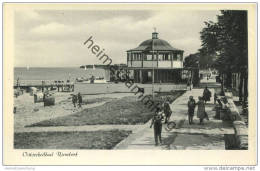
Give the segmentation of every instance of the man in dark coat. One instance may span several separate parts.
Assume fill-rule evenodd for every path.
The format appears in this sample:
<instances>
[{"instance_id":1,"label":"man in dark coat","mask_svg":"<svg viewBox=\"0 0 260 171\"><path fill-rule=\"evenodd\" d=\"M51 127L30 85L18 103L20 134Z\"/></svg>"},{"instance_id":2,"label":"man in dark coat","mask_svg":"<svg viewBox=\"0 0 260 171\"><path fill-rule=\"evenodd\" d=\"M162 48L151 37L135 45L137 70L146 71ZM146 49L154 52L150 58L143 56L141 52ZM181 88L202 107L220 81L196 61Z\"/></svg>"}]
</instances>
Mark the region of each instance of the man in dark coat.
<instances>
[{"instance_id":1,"label":"man in dark coat","mask_svg":"<svg viewBox=\"0 0 260 171\"><path fill-rule=\"evenodd\" d=\"M211 93L207 87L208 86L206 86L203 92L203 99L205 102L206 103L208 101L210 101L211 95Z\"/></svg>"},{"instance_id":2,"label":"man in dark coat","mask_svg":"<svg viewBox=\"0 0 260 171\"><path fill-rule=\"evenodd\" d=\"M216 104L217 99L217 95L215 91L214 96L214 104Z\"/></svg>"},{"instance_id":3,"label":"man in dark coat","mask_svg":"<svg viewBox=\"0 0 260 171\"><path fill-rule=\"evenodd\" d=\"M195 110L196 103L194 99L193 100L193 96L191 96L189 97L188 106L188 118L190 126L192 123L193 125L194 108Z\"/></svg>"},{"instance_id":4,"label":"man in dark coat","mask_svg":"<svg viewBox=\"0 0 260 171\"><path fill-rule=\"evenodd\" d=\"M161 137L162 127L162 123L164 120L164 116L160 108L157 108L157 109L153 118L152 121L150 128L152 128L153 125L154 127L154 132L155 144L157 147L158 143L158 138L161 145L162 142Z\"/></svg>"},{"instance_id":5,"label":"man in dark coat","mask_svg":"<svg viewBox=\"0 0 260 171\"><path fill-rule=\"evenodd\" d=\"M82 101L82 97L80 93L78 93L78 106L81 107Z\"/></svg>"},{"instance_id":6,"label":"man in dark coat","mask_svg":"<svg viewBox=\"0 0 260 171\"><path fill-rule=\"evenodd\" d=\"M203 124L203 119L207 117L206 114L204 101L202 97L198 97L199 99L198 103L196 104L198 105L197 116L200 120L200 124L199 122L200 125Z\"/></svg>"},{"instance_id":7,"label":"man in dark coat","mask_svg":"<svg viewBox=\"0 0 260 171\"><path fill-rule=\"evenodd\" d=\"M72 102L74 106L75 108L76 106L77 100L77 96L73 94L72 97Z\"/></svg>"}]
</instances>

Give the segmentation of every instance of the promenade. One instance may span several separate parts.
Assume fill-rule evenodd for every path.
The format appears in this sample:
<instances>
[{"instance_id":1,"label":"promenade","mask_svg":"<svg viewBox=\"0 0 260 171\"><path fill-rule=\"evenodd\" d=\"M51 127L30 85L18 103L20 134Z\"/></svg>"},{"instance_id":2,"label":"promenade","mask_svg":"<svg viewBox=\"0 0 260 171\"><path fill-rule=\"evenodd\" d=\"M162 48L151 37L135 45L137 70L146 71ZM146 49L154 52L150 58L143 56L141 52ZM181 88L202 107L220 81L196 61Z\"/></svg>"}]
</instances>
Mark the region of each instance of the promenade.
<instances>
[{"instance_id":1,"label":"promenade","mask_svg":"<svg viewBox=\"0 0 260 171\"><path fill-rule=\"evenodd\" d=\"M198 97L203 95L203 88L199 88L197 89L193 89L185 93L171 104L171 108L173 112L170 120L177 122L177 128L173 129L170 131L165 130L165 125L163 125L162 136L162 145L158 146L155 146L153 128L150 128L151 120L141 129L137 132L132 134L116 146L115 149L141 149L152 149L179 150L191 150L195 149L206 150L225 150L224 134L234 134L234 130L232 124L223 122L222 120L218 120L214 119L215 113L212 109L214 108L214 101L212 97L210 102L207 102L206 107L206 111L209 116L209 121L205 120L205 125L198 125L199 121L196 116L197 112L197 106L195 110L194 123L196 123L190 126L188 122L187 109L187 103L190 95L192 95L196 101L198 101ZM214 95L214 89L210 88L212 95Z\"/></svg>"},{"instance_id":2,"label":"promenade","mask_svg":"<svg viewBox=\"0 0 260 171\"><path fill-rule=\"evenodd\" d=\"M195 88L190 91L186 91L183 95L176 99L170 106L173 112L170 121L173 121L177 123L177 127L169 131L165 129L165 125L163 125L162 136L162 145L158 146L155 146L153 128L150 128L151 120L143 125L94 125L72 126L36 127L24 127L26 126L41 121L59 116L64 116L69 115L73 112L79 111L79 109L74 109L72 105L68 105L69 101L68 99L64 100L63 96L57 98L57 103L62 104L55 106L55 115L51 112L51 108L38 107L43 112L33 112L32 114L33 107L20 114L16 114L14 117L15 122L14 131L16 133L31 132L81 132L89 131L110 130L116 129L120 130L133 131L130 135L114 147L114 149L136 149L143 150L147 149L168 150L191 150L195 149L206 150L225 150L225 143L224 138L225 134L234 134L234 130L232 124L223 122L223 121L214 119L215 114L213 97L212 96L211 101L206 103L206 111L209 116L209 121L205 120L205 125L198 125L199 121L196 116L197 112L197 108L195 109L194 124L189 126L187 112L187 103L190 95L192 95L196 101L198 101L198 97L203 95L203 88ZM206 85L210 87L210 92L214 95L214 87L219 86L212 80L202 80L203 87ZM101 103L86 105L80 110L97 106L104 104L106 102L101 102ZM23 98L15 99L25 103L26 96ZM115 97L119 98L119 94L116 94L108 97ZM128 96L131 94L120 94L120 96ZM105 97L96 94L95 97ZM31 100L26 103L33 103ZM92 98L89 95L88 98Z\"/></svg>"}]
</instances>

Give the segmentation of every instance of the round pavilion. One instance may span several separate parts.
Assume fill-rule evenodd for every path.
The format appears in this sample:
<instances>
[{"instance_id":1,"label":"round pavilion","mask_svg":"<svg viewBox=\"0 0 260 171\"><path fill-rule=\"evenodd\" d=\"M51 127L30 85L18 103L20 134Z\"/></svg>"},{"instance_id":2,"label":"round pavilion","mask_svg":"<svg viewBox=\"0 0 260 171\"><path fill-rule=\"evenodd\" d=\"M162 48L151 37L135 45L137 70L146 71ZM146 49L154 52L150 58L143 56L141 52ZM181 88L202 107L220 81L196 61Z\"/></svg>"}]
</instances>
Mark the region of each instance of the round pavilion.
<instances>
[{"instance_id":1,"label":"round pavilion","mask_svg":"<svg viewBox=\"0 0 260 171\"><path fill-rule=\"evenodd\" d=\"M185 51L173 47L166 41L158 38L158 33L153 31L152 35L152 39L144 40L138 47L127 51L127 64L128 70L130 70L133 78L135 82L144 83L149 83L153 82L158 83L165 83L169 82L178 83L182 80L182 76L181 72L183 68L183 52Z\"/></svg>"}]
</instances>

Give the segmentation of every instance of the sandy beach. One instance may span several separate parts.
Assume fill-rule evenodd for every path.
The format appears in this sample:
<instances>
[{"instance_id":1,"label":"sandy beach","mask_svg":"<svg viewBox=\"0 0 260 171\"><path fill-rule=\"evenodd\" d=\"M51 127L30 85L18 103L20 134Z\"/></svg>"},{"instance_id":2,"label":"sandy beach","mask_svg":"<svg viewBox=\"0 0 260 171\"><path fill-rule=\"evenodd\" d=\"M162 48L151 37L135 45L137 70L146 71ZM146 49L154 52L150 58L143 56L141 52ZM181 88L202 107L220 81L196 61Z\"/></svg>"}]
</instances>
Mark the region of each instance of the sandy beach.
<instances>
[{"instance_id":1,"label":"sandy beach","mask_svg":"<svg viewBox=\"0 0 260 171\"><path fill-rule=\"evenodd\" d=\"M119 99L128 96L136 96L130 89L126 87L124 83L120 83L118 84L75 84L75 88L74 92L61 92L53 91L55 99L55 106L48 106L44 107L42 102L40 103L34 103L34 97L27 93L21 95L16 98L14 96L14 107L16 107L16 112L14 115L14 131L25 126L48 119L52 119L57 117L69 115L83 110L89 108L91 108L102 105L107 102L114 99ZM182 89L182 87L177 85L168 85L154 84L154 91L168 91L174 89ZM71 94L76 94L79 92L82 94L83 102L81 109L77 107L75 108L72 103ZM145 88L145 93L151 94L151 89L152 89L150 84L137 84L137 86Z\"/></svg>"},{"instance_id":2,"label":"sandy beach","mask_svg":"<svg viewBox=\"0 0 260 171\"><path fill-rule=\"evenodd\" d=\"M24 93L24 94L15 98L14 96L14 105L16 108L16 112L14 115L14 130L16 131L25 126L48 119L56 118L56 117L69 115L83 110L89 108L95 107L103 104L111 100L128 96L133 96L133 93L120 93L110 94L88 95L83 95L83 102L82 107L80 108L77 107L75 108L72 103L71 96L72 93L55 92L54 96L55 96L55 106L48 106L44 107L42 102L40 103L34 103L34 97L28 93Z\"/></svg>"}]
</instances>

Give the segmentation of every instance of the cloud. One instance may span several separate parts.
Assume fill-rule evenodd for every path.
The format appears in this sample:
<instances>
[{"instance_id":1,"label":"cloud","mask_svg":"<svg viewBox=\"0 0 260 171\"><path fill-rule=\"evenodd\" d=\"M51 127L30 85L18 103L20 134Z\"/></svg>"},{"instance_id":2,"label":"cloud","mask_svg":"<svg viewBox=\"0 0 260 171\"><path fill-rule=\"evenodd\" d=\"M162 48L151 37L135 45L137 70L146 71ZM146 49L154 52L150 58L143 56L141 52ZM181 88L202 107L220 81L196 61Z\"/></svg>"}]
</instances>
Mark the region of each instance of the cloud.
<instances>
[{"instance_id":1,"label":"cloud","mask_svg":"<svg viewBox=\"0 0 260 171\"><path fill-rule=\"evenodd\" d=\"M37 12L33 10L20 10L16 11L16 16L18 20L22 20L24 23L24 21L39 20L41 17L38 12Z\"/></svg>"},{"instance_id":2,"label":"cloud","mask_svg":"<svg viewBox=\"0 0 260 171\"><path fill-rule=\"evenodd\" d=\"M197 52L200 47L200 32L204 25L203 21L214 20L219 11L139 11L135 12L131 11L68 11L64 10L62 11L33 11L19 12L15 20L17 29L15 35L17 50L16 49L15 65L24 66L28 65L33 66L78 66L82 64L88 64L99 63L83 43L91 36L96 44L105 49L105 52L113 59L113 63L126 63L126 50L134 48L138 46L143 41L151 38L151 34L155 26L159 34L159 38L166 40L173 46L179 49L183 49L186 55Z\"/></svg>"},{"instance_id":3,"label":"cloud","mask_svg":"<svg viewBox=\"0 0 260 171\"><path fill-rule=\"evenodd\" d=\"M63 24L62 24L55 22L51 22L53 23L44 24L31 29L30 32L33 34L40 36L40 35L53 36L59 36L64 34L69 33L73 30L72 29L70 26L66 26Z\"/></svg>"}]
</instances>

